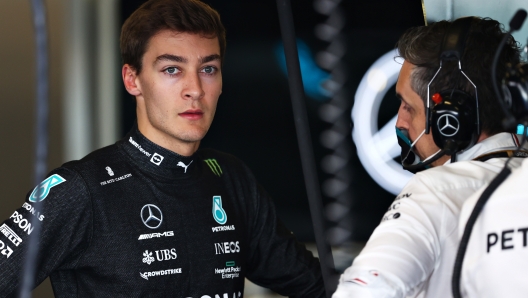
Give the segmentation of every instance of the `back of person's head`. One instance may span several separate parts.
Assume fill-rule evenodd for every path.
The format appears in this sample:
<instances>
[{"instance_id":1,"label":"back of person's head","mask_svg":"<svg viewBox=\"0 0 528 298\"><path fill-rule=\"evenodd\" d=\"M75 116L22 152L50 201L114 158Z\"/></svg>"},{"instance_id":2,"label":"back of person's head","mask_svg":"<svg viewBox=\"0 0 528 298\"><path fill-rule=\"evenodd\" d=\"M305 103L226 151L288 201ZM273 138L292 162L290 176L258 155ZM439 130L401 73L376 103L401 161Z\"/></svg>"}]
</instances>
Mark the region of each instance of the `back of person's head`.
<instances>
[{"instance_id":1,"label":"back of person's head","mask_svg":"<svg viewBox=\"0 0 528 298\"><path fill-rule=\"evenodd\" d=\"M221 58L224 57L226 45L225 32L225 28L221 22L219 14L212 8L203 2L196 0L149 0L138 8L125 22L122 27L120 40L121 56L124 64L128 64L139 74L142 68L142 57L146 51L149 40L156 34L163 30L169 30L184 33L198 34L208 38L218 38Z\"/></svg>"},{"instance_id":2,"label":"back of person's head","mask_svg":"<svg viewBox=\"0 0 528 298\"><path fill-rule=\"evenodd\" d=\"M465 50L461 57L461 65L463 71L477 87L480 117L481 131L491 135L504 131L502 124L504 117L502 110L494 94L491 76L491 66L497 48L505 32L502 25L497 21L487 18L473 18L465 44ZM411 76L411 87L424 101L427 97L427 86L439 68L443 40L448 28L452 22L446 21L441 21L425 26L410 28L402 35L397 44L400 56L408 62L417 66ZM431 95L442 90L459 89L475 96L475 89L468 80L464 78L458 68L458 61L446 63L443 61L441 70L430 85ZM506 71L507 63L517 64L520 58L519 45L510 34L499 58L497 69L499 83Z\"/></svg>"}]
</instances>

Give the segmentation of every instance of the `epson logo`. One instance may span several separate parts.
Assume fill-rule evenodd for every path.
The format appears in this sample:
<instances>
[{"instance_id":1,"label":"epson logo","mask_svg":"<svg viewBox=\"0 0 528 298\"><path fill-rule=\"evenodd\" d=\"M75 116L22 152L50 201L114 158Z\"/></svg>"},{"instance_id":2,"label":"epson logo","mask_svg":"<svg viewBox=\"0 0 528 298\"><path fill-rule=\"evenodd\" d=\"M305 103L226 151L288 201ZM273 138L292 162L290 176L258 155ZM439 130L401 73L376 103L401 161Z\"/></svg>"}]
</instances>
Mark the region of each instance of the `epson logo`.
<instances>
[{"instance_id":1,"label":"epson logo","mask_svg":"<svg viewBox=\"0 0 528 298\"><path fill-rule=\"evenodd\" d=\"M220 254L239 253L240 251L239 242L237 241L235 242L228 242L218 243L214 243L216 255Z\"/></svg>"},{"instance_id":2,"label":"epson logo","mask_svg":"<svg viewBox=\"0 0 528 298\"><path fill-rule=\"evenodd\" d=\"M22 240L14 231L5 224L3 224L0 228L0 233L1 233L9 239L14 245L18 247Z\"/></svg>"},{"instance_id":3,"label":"epson logo","mask_svg":"<svg viewBox=\"0 0 528 298\"><path fill-rule=\"evenodd\" d=\"M158 233L144 234L139 236L138 240L142 240L155 238L168 237L174 236L174 232L172 231L167 231L163 233Z\"/></svg>"},{"instance_id":4,"label":"epson logo","mask_svg":"<svg viewBox=\"0 0 528 298\"><path fill-rule=\"evenodd\" d=\"M17 224L23 231L27 233L27 235L30 235L33 230L32 224L20 214L16 211L11 215L10 219L11 218L13 218L13 222Z\"/></svg>"}]
</instances>

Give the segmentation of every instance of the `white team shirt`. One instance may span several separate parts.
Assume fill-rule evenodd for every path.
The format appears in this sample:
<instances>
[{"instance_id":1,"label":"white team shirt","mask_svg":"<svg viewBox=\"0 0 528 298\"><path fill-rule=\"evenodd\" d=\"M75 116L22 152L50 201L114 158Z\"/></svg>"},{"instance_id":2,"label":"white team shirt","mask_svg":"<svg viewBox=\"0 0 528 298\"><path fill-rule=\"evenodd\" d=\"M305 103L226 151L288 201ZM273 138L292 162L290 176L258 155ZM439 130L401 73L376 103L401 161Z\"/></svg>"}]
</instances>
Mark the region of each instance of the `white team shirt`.
<instances>
[{"instance_id":1,"label":"white team shirt","mask_svg":"<svg viewBox=\"0 0 528 298\"><path fill-rule=\"evenodd\" d=\"M475 223L467 249L462 268L461 290L464 297L528 297L528 281L527 277L528 263L528 188L528 158L523 160L522 166L514 170L510 175L496 190L489 199ZM464 203L460 217L459 236L462 237L465 225L477 201L486 187L485 186Z\"/></svg>"},{"instance_id":2,"label":"white team shirt","mask_svg":"<svg viewBox=\"0 0 528 298\"><path fill-rule=\"evenodd\" d=\"M506 158L494 158L484 162L471 160L483 155L504 150L514 150L518 145L517 137L509 133L500 133L478 143L465 152L458 154L456 163L447 162L442 166L432 168L414 175L386 212L380 224L374 231L365 247L355 259L352 265L341 276L337 290L332 297L336 298L351 297L451 297L451 279L458 243L458 220L463 202L479 189L491 181L502 168ZM519 164L518 158L510 164Z\"/></svg>"}]
</instances>

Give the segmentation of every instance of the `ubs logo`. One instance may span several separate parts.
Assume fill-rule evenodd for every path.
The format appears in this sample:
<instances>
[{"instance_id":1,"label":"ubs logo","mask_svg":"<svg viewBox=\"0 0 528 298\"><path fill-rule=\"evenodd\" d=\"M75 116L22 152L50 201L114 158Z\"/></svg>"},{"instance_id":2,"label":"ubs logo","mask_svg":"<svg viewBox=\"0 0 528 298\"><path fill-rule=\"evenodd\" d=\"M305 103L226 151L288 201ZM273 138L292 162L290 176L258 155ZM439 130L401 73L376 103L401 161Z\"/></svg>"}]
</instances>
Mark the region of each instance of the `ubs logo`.
<instances>
[{"instance_id":1,"label":"ubs logo","mask_svg":"<svg viewBox=\"0 0 528 298\"><path fill-rule=\"evenodd\" d=\"M458 133L460 124L459 123L458 119L454 116L450 114L444 114L438 118L437 123L440 133L444 136L449 137L453 136Z\"/></svg>"},{"instance_id":2,"label":"ubs logo","mask_svg":"<svg viewBox=\"0 0 528 298\"><path fill-rule=\"evenodd\" d=\"M146 204L148 205L144 205L142 209L140 214L142 221L144 225L151 229L155 229L159 227L162 223L163 217L161 210L155 205L151 204Z\"/></svg>"},{"instance_id":3,"label":"ubs logo","mask_svg":"<svg viewBox=\"0 0 528 298\"><path fill-rule=\"evenodd\" d=\"M159 166L163 160L164 158L164 157L156 153L154 153L151 159L149 160L153 163Z\"/></svg>"}]
</instances>

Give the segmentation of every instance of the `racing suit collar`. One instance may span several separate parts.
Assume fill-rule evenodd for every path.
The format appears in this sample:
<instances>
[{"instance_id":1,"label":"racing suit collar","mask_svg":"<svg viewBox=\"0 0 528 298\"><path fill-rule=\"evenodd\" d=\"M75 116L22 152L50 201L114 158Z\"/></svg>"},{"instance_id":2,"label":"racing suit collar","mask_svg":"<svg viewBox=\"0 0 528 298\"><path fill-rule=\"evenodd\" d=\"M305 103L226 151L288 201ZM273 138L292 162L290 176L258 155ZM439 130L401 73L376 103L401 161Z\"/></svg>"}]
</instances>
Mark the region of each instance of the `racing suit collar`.
<instances>
[{"instance_id":1,"label":"racing suit collar","mask_svg":"<svg viewBox=\"0 0 528 298\"><path fill-rule=\"evenodd\" d=\"M181 177L190 177L193 172L199 167L195 166L198 164L196 153L191 156L183 156L159 146L146 138L138 129L136 124L120 143L122 148L126 151L131 158L133 163L137 164L141 168L158 175L164 176L168 178Z\"/></svg>"},{"instance_id":2,"label":"racing suit collar","mask_svg":"<svg viewBox=\"0 0 528 298\"><path fill-rule=\"evenodd\" d=\"M482 155L505 150L515 150L518 145L518 141L521 136L516 136L515 134L503 132L491 136L487 138L476 144L467 150L462 152L457 153L457 161L470 160L474 159ZM445 164L452 163L449 159ZM528 150L528 145L525 145L524 148Z\"/></svg>"}]
</instances>

